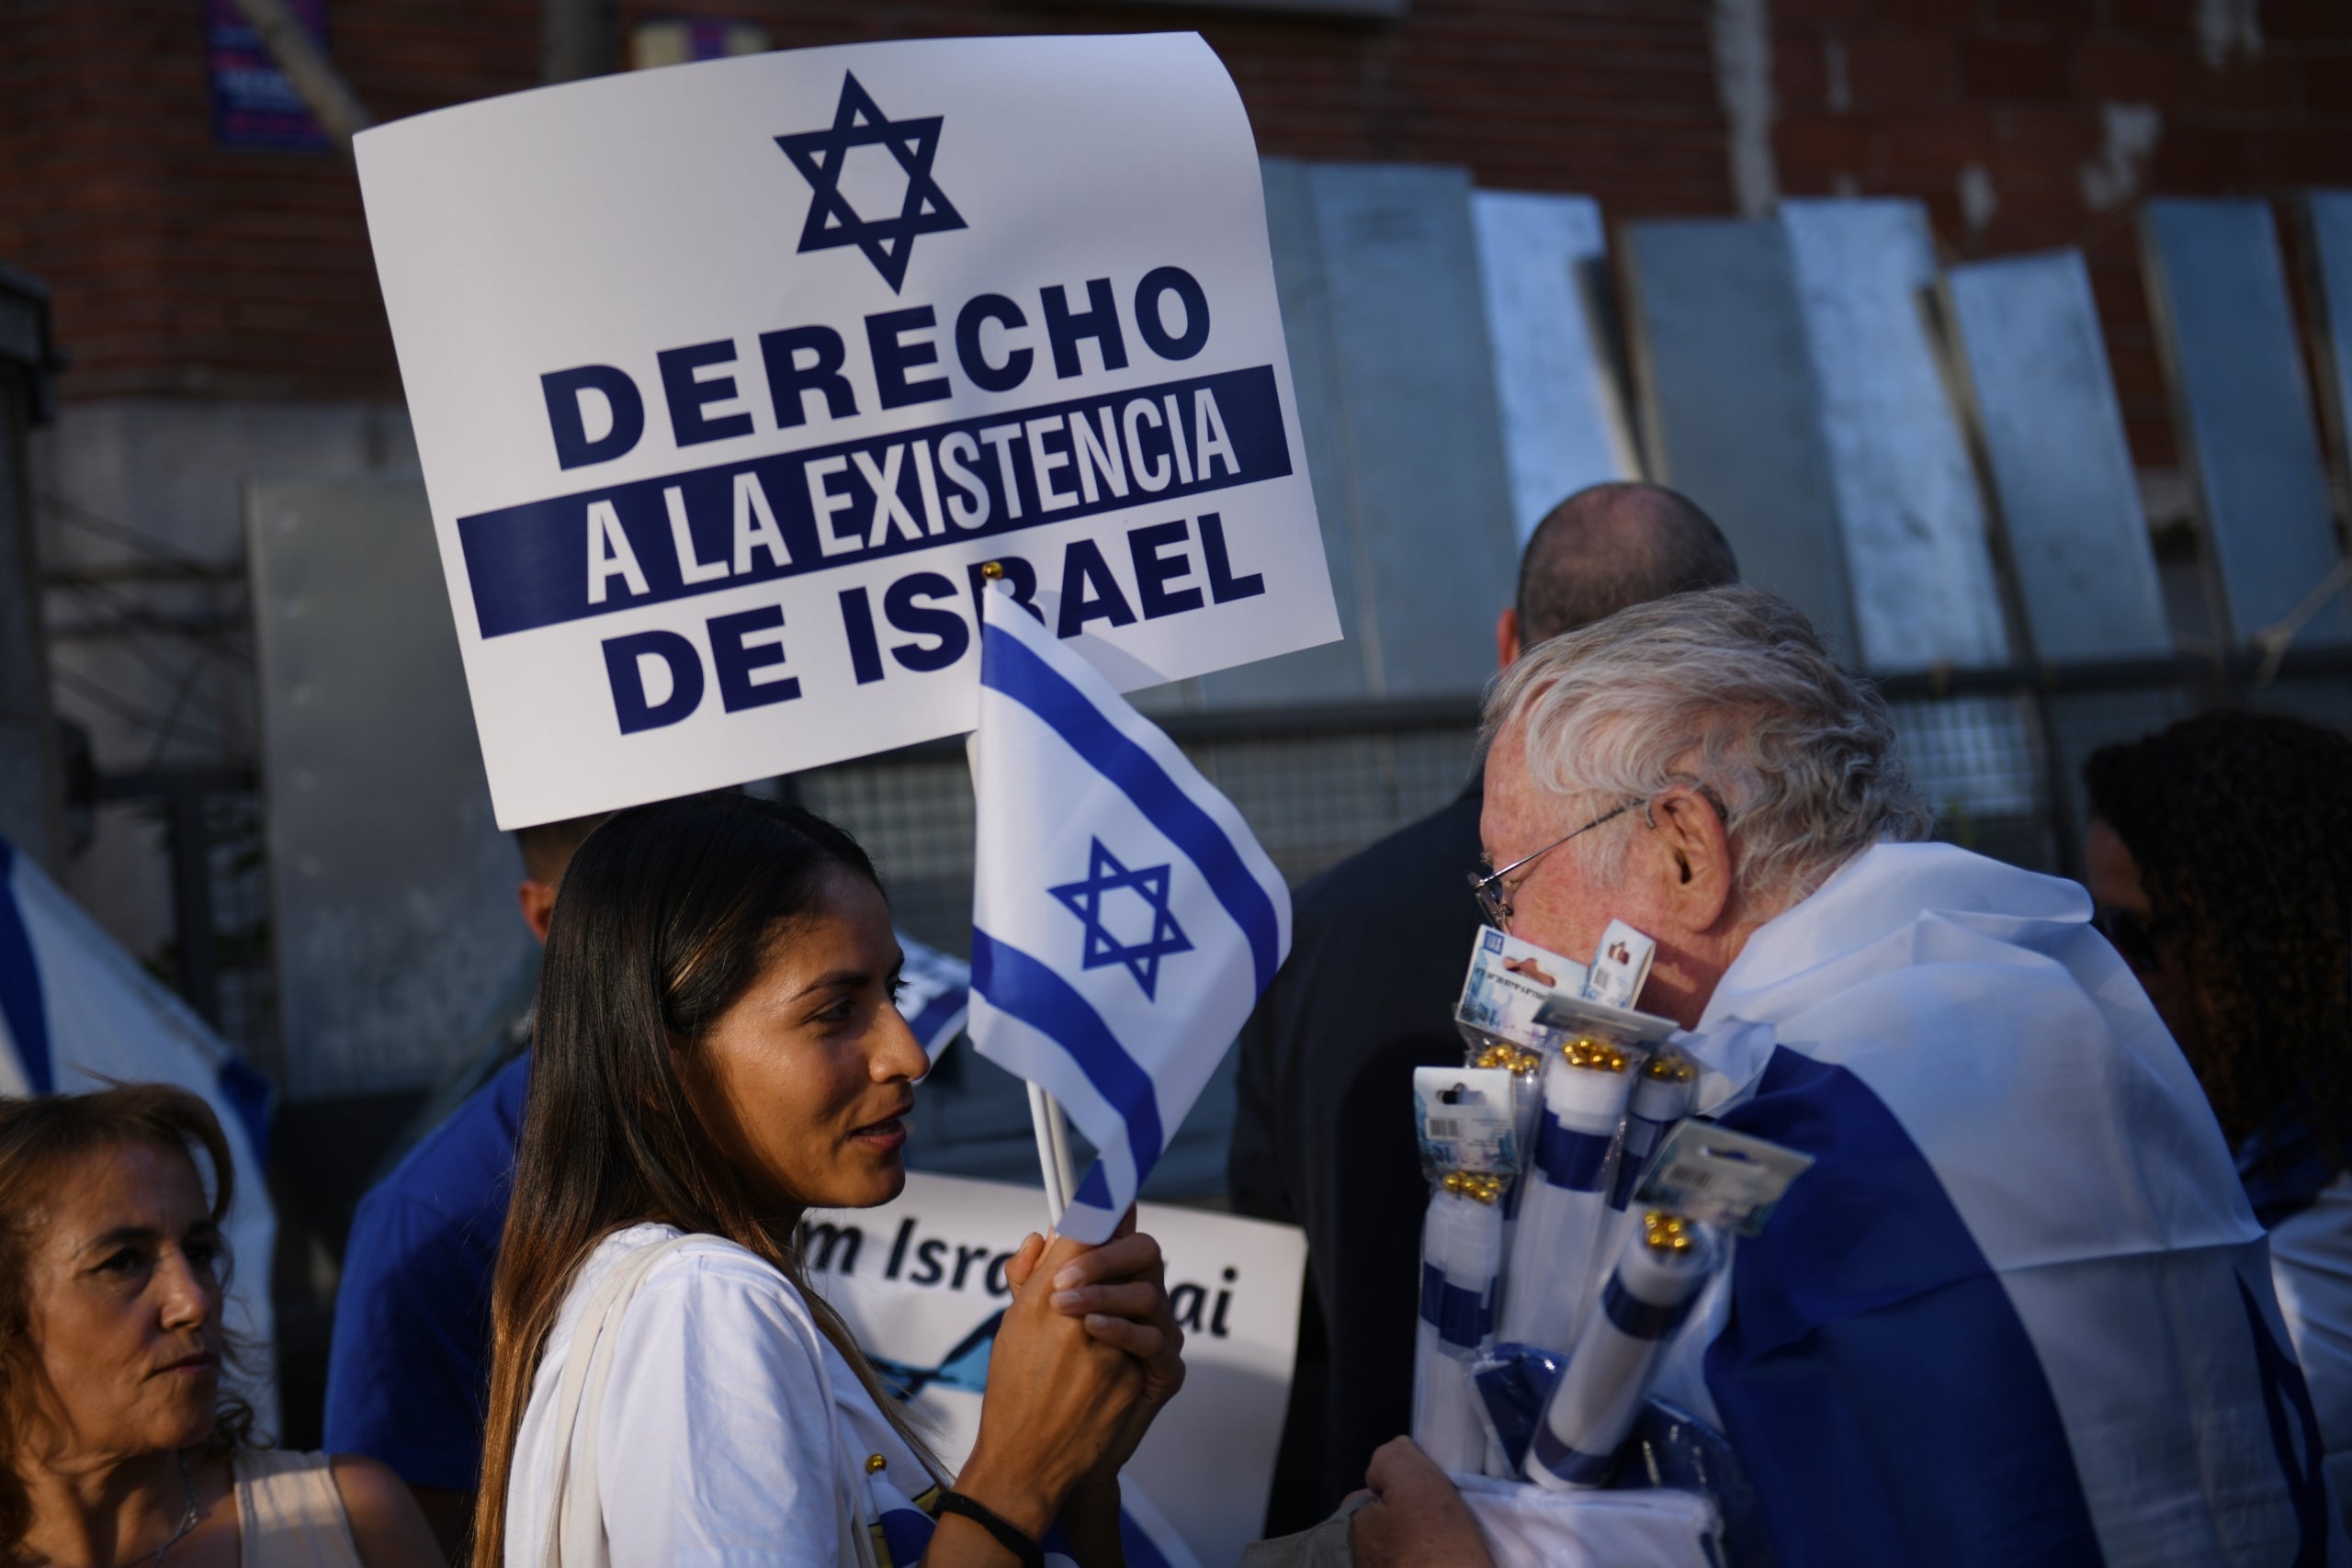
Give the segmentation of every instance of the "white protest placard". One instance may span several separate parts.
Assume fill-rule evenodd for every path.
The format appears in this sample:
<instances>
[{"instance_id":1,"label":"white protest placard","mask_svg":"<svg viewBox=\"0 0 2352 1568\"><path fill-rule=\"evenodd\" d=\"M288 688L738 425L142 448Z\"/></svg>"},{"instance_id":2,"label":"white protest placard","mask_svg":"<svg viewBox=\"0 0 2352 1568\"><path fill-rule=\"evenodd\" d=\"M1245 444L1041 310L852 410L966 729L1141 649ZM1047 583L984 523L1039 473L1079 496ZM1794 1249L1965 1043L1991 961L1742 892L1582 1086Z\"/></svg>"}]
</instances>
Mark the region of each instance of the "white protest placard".
<instances>
[{"instance_id":1,"label":"white protest placard","mask_svg":"<svg viewBox=\"0 0 2352 1568\"><path fill-rule=\"evenodd\" d=\"M891 42L776 53L605 77L443 109L365 131L356 144L371 237L426 480L499 823L511 828L767 776L972 728L977 698L978 569L1001 559L1024 602L1125 690L1332 641L1340 634L1311 495L1273 282L1254 139L1230 78L1197 34Z\"/></svg>"},{"instance_id":2,"label":"white protest placard","mask_svg":"<svg viewBox=\"0 0 2352 1568\"><path fill-rule=\"evenodd\" d=\"M1294 1365L1306 1243L1297 1228L1193 1210L1144 1203L1137 1224L1161 1245L1173 1309L1186 1334L1186 1386L1160 1416L1122 1477L1133 1512L1170 1522L1204 1568L1227 1568L1261 1533ZM842 1312L888 1381L919 1388L912 1405L943 1460L959 1465L976 1436L994 1321L1009 1300L1004 1264L1042 1216L1036 1189L910 1171L900 1198L878 1209L813 1214L803 1237L811 1280Z\"/></svg>"}]
</instances>

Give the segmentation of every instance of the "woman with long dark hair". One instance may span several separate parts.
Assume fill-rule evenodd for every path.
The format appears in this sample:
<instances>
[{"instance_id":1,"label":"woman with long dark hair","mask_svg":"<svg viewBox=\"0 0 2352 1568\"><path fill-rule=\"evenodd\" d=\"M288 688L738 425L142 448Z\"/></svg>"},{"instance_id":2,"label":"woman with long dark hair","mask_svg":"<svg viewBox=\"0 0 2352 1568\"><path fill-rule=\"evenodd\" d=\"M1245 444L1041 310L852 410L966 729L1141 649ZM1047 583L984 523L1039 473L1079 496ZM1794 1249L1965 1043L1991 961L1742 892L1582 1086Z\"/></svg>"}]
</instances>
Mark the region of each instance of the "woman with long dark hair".
<instances>
[{"instance_id":1,"label":"woman with long dark hair","mask_svg":"<svg viewBox=\"0 0 2352 1568\"><path fill-rule=\"evenodd\" d=\"M2312 1397L2335 1501L2352 1521L2352 737L2283 715L2225 710L2201 715L2137 741L2100 749L2085 767L2091 817L2086 845L2087 880L2101 928L2138 976L2196 1073L2234 1151L2248 1201L2270 1235L2273 1282Z\"/></svg>"},{"instance_id":2,"label":"woman with long dark hair","mask_svg":"<svg viewBox=\"0 0 2352 1568\"><path fill-rule=\"evenodd\" d=\"M739 795L707 795L622 811L596 830L571 862L556 908L541 975L531 1089L493 1296L494 1366L473 1553L476 1568L552 1563L1034 1563L1046 1536L1089 1568L1119 1564L1117 1471L1182 1378L1180 1345L1150 1238L1129 1234L1093 1250L1032 1238L1006 1272L1017 1287L996 1339L976 1448L952 1483L914 1435L835 1313L808 1285L796 1238L805 1211L887 1203L903 1186L904 1121L928 1059L892 1004L899 953L876 870L851 837L808 811Z\"/></svg>"}]
</instances>

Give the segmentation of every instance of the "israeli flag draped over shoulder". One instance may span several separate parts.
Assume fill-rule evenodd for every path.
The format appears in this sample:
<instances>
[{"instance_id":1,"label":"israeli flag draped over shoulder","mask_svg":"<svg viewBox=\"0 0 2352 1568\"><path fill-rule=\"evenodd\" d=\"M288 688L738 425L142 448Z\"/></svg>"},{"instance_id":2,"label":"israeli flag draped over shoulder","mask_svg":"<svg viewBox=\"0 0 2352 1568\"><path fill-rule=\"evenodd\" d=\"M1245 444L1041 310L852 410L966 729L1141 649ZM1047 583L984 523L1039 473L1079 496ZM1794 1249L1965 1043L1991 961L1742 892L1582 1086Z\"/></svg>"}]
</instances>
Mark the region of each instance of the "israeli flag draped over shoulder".
<instances>
[{"instance_id":1,"label":"israeli flag draped over shoulder","mask_svg":"<svg viewBox=\"0 0 2352 1568\"><path fill-rule=\"evenodd\" d=\"M235 1201L225 1230L236 1268L231 1284L228 1327L247 1343L241 1389L267 1427L276 1427L276 1391L266 1361L274 1333L268 1286L275 1242L275 1216L264 1178L270 1096L267 1085L188 1007L145 971L30 860L0 838L0 1097L80 1092L109 1087L108 1081L169 1084L190 1090L208 1102L222 1125L237 1168Z\"/></svg>"},{"instance_id":2,"label":"israeli flag draped over shoulder","mask_svg":"<svg viewBox=\"0 0 2352 1568\"><path fill-rule=\"evenodd\" d=\"M1099 1153L1060 1223L1063 1234L1091 1244L1107 1240L1289 950L1292 913L1286 885L1232 805L1089 663L998 587L986 593L976 747L977 856L968 1035L980 1054L1056 1096Z\"/></svg>"},{"instance_id":3,"label":"israeli flag draped over shoulder","mask_svg":"<svg viewBox=\"0 0 2352 1568\"><path fill-rule=\"evenodd\" d=\"M2320 1429L2275 1301L2267 1250L2224 1143L2188 1065L2124 964L2092 928L2084 890L1939 844L1880 844L1752 936L1680 1047L1701 1065L1699 1112L1815 1156L1758 1236L1742 1240L1671 1348L1657 1390L1726 1430L1756 1483L1780 1568L1843 1564L2323 1564L2348 1561L2323 1474Z\"/></svg>"}]
</instances>

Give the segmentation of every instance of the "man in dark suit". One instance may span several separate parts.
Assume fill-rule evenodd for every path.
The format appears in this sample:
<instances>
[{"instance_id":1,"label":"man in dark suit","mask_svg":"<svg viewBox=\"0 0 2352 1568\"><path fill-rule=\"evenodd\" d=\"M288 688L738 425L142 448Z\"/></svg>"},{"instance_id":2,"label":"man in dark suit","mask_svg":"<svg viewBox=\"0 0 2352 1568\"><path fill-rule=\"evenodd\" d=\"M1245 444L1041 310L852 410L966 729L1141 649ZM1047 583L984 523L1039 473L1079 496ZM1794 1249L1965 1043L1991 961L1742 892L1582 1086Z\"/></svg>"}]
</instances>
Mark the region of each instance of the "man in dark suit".
<instances>
[{"instance_id":1,"label":"man in dark suit","mask_svg":"<svg viewBox=\"0 0 2352 1568\"><path fill-rule=\"evenodd\" d=\"M1417 1066L1460 1064L1464 1047L1452 1017L1480 914L1469 884L1480 857L1481 780L1475 773L1457 800L1316 877L1295 894L1292 954L1239 1036L1238 1108L1227 1173L1238 1213L1303 1225L1310 1244L1298 1362L1266 1527L1269 1536L1308 1529L1361 1484L1374 1449L1409 1426L1423 1186L1410 1122L1410 1076ZM1660 487L1623 482L1587 489L1557 505L1535 529L1523 554L1515 603L1500 613L1496 629L1498 666L1512 664L1523 649L1639 602L1737 581L1736 560L1719 528L1689 500Z\"/></svg>"}]
</instances>

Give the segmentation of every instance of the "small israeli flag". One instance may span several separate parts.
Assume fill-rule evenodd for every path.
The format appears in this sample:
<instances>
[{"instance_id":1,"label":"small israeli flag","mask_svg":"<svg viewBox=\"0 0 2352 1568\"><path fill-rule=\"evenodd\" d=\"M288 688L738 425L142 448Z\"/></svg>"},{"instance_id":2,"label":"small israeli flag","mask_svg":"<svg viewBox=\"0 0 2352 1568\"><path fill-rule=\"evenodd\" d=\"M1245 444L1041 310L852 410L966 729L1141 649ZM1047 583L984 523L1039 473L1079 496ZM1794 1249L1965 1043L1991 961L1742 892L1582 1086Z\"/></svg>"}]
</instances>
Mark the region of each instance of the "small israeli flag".
<instances>
[{"instance_id":1,"label":"small israeli flag","mask_svg":"<svg viewBox=\"0 0 2352 1568\"><path fill-rule=\"evenodd\" d=\"M940 952L899 931L897 934L903 956L897 1006L925 1051L934 1063L965 1026L968 1008L969 967L952 955Z\"/></svg>"},{"instance_id":2,"label":"small israeli flag","mask_svg":"<svg viewBox=\"0 0 2352 1568\"><path fill-rule=\"evenodd\" d=\"M1107 1240L1289 950L1292 914L1285 883L1229 801L1203 779L1169 738L1133 709L1105 679L1000 588L985 593L981 685L974 763L978 821L969 1035L978 1053L1057 1097L1100 1155L1060 1220L1061 1233L1090 1244Z\"/></svg>"}]
</instances>

